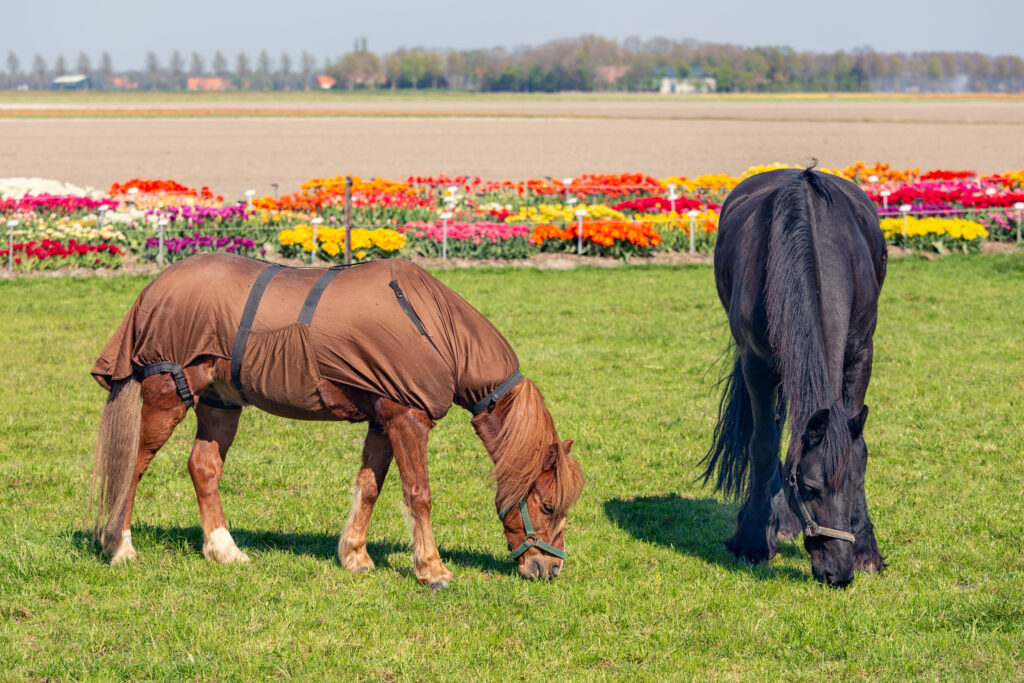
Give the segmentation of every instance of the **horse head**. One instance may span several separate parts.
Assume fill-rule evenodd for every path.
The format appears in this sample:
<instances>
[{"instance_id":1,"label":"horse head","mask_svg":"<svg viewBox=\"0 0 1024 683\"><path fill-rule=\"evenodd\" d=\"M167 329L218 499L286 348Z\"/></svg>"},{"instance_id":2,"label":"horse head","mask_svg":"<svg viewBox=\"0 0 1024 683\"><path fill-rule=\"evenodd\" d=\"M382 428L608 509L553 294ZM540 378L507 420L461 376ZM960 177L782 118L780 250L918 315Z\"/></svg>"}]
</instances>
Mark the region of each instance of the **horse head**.
<instances>
[{"instance_id":1,"label":"horse head","mask_svg":"<svg viewBox=\"0 0 1024 683\"><path fill-rule=\"evenodd\" d=\"M473 418L473 425L495 463L493 475L497 486L495 501L509 550L523 578L552 580L561 573L565 552L564 528L567 509L578 499L583 487L583 477L579 463L569 454L573 441L560 441L538 389L530 380L524 379L494 406Z\"/></svg>"},{"instance_id":2,"label":"horse head","mask_svg":"<svg viewBox=\"0 0 1024 683\"><path fill-rule=\"evenodd\" d=\"M853 552L854 536L850 531L857 487L851 484L853 474L848 466L854 444L861 435L868 412L866 405L857 417L843 420L842 410L835 404L832 409L820 409L810 417L800 438L792 440L783 472L783 486L789 506L803 525L805 548L811 556L812 572L818 581L840 587L848 586L854 578L855 561Z\"/></svg>"},{"instance_id":3,"label":"horse head","mask_svg":"<svg viewBox=\"0 0 1024 683\"><path fill-rule=\"evenodd\" d=\"M582 485L579 465L569 454L573 442L570 440L552 444L548 450L545 467L525 497L501 514L507 545L512 556L517 562L517 570L523 578L552 580L560 574L565 554L564 526L567 509L576 496L568 500L564 490L566 481L571 486Z\"/></svg>"}]
</instances>

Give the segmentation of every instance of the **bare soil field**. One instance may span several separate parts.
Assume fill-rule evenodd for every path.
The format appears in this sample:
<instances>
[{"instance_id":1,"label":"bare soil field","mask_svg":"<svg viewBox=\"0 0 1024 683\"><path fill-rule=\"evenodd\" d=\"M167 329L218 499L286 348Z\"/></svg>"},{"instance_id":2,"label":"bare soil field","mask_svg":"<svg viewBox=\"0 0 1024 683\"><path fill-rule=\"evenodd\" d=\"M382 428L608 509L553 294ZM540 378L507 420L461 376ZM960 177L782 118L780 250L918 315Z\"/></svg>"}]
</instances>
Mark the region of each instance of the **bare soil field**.
<instances>
[{"instance_id":1,"label":"bare soil field","mask_svg":"<svg viewBox=\"0 0 1024 683\"><path fill-rule=\"evenodd\" d=\"M401 178L411 175L464 174L488 178L567 177L587 173L639 172L659 176L741 172L751 165L775 162L802 164L815 157L823 167L842 167L857 161L885 161L897 167L967 168L986 173L1024 168L1024 103L1023 99L863 98L671 98L607 96L513 97L427 96L321 97L316 95L266 96L58 96L0 96L0 177L37 176L101 188L132 177L171 178L193 186L205 185L233 200L249 189L270 195L272 182L289 193L308 178L344 174Z\"/></svg>"}]
</instances>

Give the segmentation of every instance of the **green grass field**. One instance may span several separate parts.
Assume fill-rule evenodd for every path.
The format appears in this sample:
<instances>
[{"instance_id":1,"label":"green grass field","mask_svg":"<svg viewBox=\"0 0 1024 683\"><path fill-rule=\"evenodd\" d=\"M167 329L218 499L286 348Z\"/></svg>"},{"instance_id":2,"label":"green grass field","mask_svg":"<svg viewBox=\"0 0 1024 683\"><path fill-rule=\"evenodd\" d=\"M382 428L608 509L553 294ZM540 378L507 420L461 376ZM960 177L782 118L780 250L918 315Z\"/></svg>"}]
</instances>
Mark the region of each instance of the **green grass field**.
<instances>
[{"instance_id":1,"label":"green grass field","mask_svg":"<svg viewBox=\"0 0 1024 683\"><path fill-rule=\"evenodd\" d=\"M883 292L869 404L867 498L890 569L881 577L860 575L847 591L819 586L800 543L786 543L770 566L740 567L723 547L738 508L693 483L714 426L720 358L728 337L709 266L588 269L573 271L467 270L438 273L496 323L518 351L523 369L543 390L563 438L573 438L588 481L582 498L568 518L566 569L553 585L517 579L493 509L490 461L458 407L433 432L431 454L435 531L442 557L457 579L447 590L434 593L414 580L394 467L370 527L370 551L379 569L368 576L346 573L335 558L365 426L291 422L247 411L228 462L221 493L235 540L254 560L245 566L216 566L204 561L194 493L185 466L195 422L191 415L157 457L139 489L133 531L138 562L111 568L81 531L96 422L105 396L87 372L147 278L33 279L0 282L0 679L272 679L404 680L611 679L1023 679L1024 559L1024 254L894 260Z\"/></svg>"}]
</instances>

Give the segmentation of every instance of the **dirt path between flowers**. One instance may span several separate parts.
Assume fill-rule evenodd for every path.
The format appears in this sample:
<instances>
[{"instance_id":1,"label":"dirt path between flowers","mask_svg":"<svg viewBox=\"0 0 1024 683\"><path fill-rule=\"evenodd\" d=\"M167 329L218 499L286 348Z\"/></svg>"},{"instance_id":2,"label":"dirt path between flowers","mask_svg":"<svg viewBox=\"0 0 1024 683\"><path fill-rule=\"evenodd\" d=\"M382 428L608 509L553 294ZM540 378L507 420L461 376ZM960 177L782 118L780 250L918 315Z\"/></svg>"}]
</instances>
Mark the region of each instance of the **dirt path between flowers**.
<instances>
[{"instance_id":1,"label":"dirt path between flowers","mask_svg":"<svg viewBox=\"0 0 1024 683\"><path fill-rule=\"evenodd\" d=\"M801 164L816 156L823 167L842 167L857 161L886 161L896 167L969 168L986 174L1024 167L1024 100L756 100L571 99L358 99L307 100L291 98L280 101L247 98L204 101L144 99L124 102L84 100L71 118L9 118L4 107L69 107L67 99L34 101L0 100L0 177L44 177L102 189L131 177L171 178L192 186L206 185L229 199L241 198L251 188L260 195L293 191L307 178L345 174L402 178L412 175L465 174L493 179L574 176L586 173L641 172L661 177L710 173L738 174L751 165L774 162ZM103 106L130 110L128 117L110 118L88 114ZM170 117L135 118L130 111L162 109ZM267 114L292 109L301 114L249 116L238 111Z\"/></svg>"}]
</instances>

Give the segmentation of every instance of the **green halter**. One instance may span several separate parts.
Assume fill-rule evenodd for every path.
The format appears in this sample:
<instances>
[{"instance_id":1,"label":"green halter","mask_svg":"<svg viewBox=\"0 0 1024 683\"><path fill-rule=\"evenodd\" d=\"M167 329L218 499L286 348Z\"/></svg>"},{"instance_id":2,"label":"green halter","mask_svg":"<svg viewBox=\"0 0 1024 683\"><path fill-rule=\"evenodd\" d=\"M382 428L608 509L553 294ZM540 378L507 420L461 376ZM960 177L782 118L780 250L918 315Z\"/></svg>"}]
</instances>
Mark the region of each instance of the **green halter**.
<instances>
[{"instance_id":1,"label":"green halter","mask_svg":"<svg viewBox=\"0 0 1024 683\"><path fill-rule=\"evenodd\" d=\"M523 543L510 552L512 559L516 559L532 547L536 547L543 551L555 556L561 559L565 559L565 552L542 540L537 537L531 523L527 507L527 501L524 499L519 502L519 509L521 514L526 537ZM502 522L511 510L511 507L501 518Z\"/></svg>"}]
</instances>

